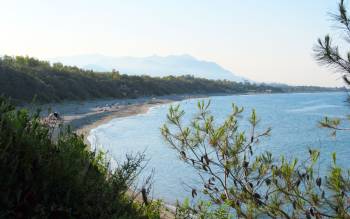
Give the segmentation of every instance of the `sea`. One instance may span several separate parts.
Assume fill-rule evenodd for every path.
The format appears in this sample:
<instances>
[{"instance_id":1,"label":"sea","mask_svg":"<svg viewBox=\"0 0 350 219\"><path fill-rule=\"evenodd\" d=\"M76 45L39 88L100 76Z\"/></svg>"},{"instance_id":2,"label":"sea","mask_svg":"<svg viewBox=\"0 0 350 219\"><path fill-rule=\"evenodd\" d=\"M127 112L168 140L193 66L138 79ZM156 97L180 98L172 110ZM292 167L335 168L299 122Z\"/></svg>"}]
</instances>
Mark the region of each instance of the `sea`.
<instances>
[{"instance_id":1,"label":"sea","mask_svg":"<svg viewBox=\"0 0 350 219\"><path fill-rule=\"evenodd\" d=\"M307 158L309 148L320 149L321 155L317 168L320 175L325 174L330 167L332 162L331 153L337 152L337 163L345 168L350 168L350 131L338 131L334 137L330 129L320 128L319 122L325 117L341 119L344 127L350 127L350 122L347 118L350 113L348 94L344 92L321 92L319 93L297 93L215 96L197 99L190 99L152 107L147 113L121 118L117 118L92 130L88 138L93 148L104 151L114 167L123 163L127 155L140 153L144 153L146 157L146 166L137 178L137 185L142 185L149 175L153 174L152 198L162 198L166 203L174 204L177 200L181 202L186 198L191 197L191 187L200 187L200 181L196 171L179 159L178 155L162 137L160 129L164 123L167 123L167 115L170 105L179 105L185 112L183 123L188 124L198 114L197 101L210 101L209 111L214 117L217 125L224 121L231 111L232 103L245 109L240 122L241 130L249 130L248 119L251 112L254 108L260 120L257 130L262 131L271 128L271 136L261 140L254 150L258 153L269 151L276 157L285 156L288 160L297 157L300 161Z\"/></svg>"}]
</instances>

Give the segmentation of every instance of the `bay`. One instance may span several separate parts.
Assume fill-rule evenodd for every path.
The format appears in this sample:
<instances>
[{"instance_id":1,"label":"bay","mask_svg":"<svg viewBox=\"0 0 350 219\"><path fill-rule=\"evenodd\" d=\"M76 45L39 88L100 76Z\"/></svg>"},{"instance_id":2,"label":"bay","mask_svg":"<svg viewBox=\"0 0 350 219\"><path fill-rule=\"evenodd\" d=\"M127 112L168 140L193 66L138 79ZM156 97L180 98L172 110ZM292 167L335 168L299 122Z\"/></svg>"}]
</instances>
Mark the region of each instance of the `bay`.
<instances>
[{"instance_id":1,"label":"bay","mask_svg":"<svg viewBox=\"0 0 350 219\"><path fill-rule=\"evenodd\" d=\"M183 100L179 102L158 106L150 109L148 113L122 118L117 118L92 130L88 138L92 145L107 152L111 159L118 162L123 162L126 154L134 154L138 152L144 152L148 160L147 166L139 178L140 185L154 169L153 197L162 199L171 204L190 196L190 186L199 185L199 180L194 170L179 160L176 153L166 143L160 134L160 128L166 121L166 115L171 104L174 105L179 104L185 112L184 123L188 123L196 114L198 101L211 101L210 111L214 116L217 124L223 121L230 112L232 103L245 108L241 124L243 130L248 128L248 117L252 109L256 109L260 122L258 130L262 131L269 127L272 128L271 136L263 140L256 149L259 153L267 150L272 152L274 156L284 155L288 158L297 157L303 160L308 154L308 148L315 148L321 150L319 167L321 176L328 169L331 163L331 152L337 152L338 164L344 167L349 167L350 147L350 133L344 132L338 132L336 137L332 137L329 130L319 128L318 122L326 116L336 117L346 121L346 116L350 114L350 107L346 100L348 94L341 92L324 93L300 93L215 96L207 98Z\"/></svg>"}]
</instances>

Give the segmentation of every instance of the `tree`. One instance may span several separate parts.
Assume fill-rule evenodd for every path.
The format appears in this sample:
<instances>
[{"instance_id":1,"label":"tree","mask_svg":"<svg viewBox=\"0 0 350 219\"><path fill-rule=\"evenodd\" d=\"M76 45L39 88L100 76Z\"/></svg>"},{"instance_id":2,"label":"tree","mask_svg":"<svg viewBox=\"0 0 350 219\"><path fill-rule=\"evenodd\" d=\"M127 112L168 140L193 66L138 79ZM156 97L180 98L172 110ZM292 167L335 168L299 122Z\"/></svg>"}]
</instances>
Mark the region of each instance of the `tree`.
<instances>
[{"instance_id":1,"label":"tree","mask_svg":"<svg viewBox=\"0 0 350 219\"><path fill-rule=\"evenodd\" d=\"M344 56L340 54L339 46L333 45L331 37L327 35L322 39L318 39L318 42L314 49L316 59L322 64L335 68L337 72L341 73L344 80L347 85L350 85L350 51L345 54ZM349 17L348 12L345 6L344 0L340 0L338 7L338 14L331 14L331 18L339 24L338 28L340 29L342 34L344 38L344 43L350 43L350 21Z\"/></svg>"},{"instance_id":2,"label":"tree","mask_svg":"<svg viewBox=\"0 0 350 219\"><path fill-rule=\"evenodd\" d=\"M259 121L254 109L249 119L250 127L250 134L240 130L239 125L243 109L233 105L231 113L223 123L216 125L214 118L209 112L210 103L200 102L198 106L198 113L189 126L183 126L181 121L184 113L178 106L170 108L168 116L169 125L163 125L162 134L181 159L196 170L202 180L202 192L209 201L210 209L216 209L221 212L231 213L235 216L241 218L253 218L267 216L274 218L308 218L315 217L346 218L350 217L350 201L348 197L350 189L349 173L341 169L336 162L336 155L333 156L333 164L327 177L319 177L316 166L320 154L318 150L308 149L309 155L307 159L300 161L296 158L289 160L284 157L276 158L270 152L256 153L259 141L270 134L270 128L259 132L257 128ZM202 212L198 206L190 211L190 214L198 213L203 216L209 212ZM197 190L193 188L192 193L193 197L197 195Z\"/></svg>"},{"instance_id":3,"label":"tree","mask_svg":"<svg viewBox=\"0 0 350 219\"><path fill-rule=\"evenodd\" d=\"M350 86L350 50L344 56L340 52L339 46L333 45L331 37L327 35L322 39L318 39L318 42L314 49L316 59L323 65L325 65L335 69L339 73L341 74L344 81L347 86ZM341 31L341 33L344 38L344 43L349 45L350 41L350 21L348 11L345 5L344 0L341 0L338 5L338 14L331 14L331 16L335 22L339 25L338 27ZM333 134L336 134L336 131L344 130L348 130L350 128L342 127L341 120L336 118L331 118L325 117L320 123L321 127L329 128L333 130ZM348 115L348 121L350 118Z\"/></svg>"},{"instance_id":4,"label":"tree","mask_svg":"<svg viewBox=\"0 0 350 219\"><path fill-rule=\"evenodd\" d=\"M120 75L119 71L117 71L114 69L113 69L111 74L111 78L114 80L119 80L120 79Z\"/></svg>"},{"instance_id":5,"label":"tree","mask_svg":"<svg viewBox=\"0 0 350 219\"><path fill-rule=\"evenodd\" d=\"M350 218L350 169L344 169L337 165L335 152L332 156L332 166L325 176L319 176L316 166L321 151L308 149L308 159L300 161L296 158L292 159L287 159L283 156L279 158L274 157L270 152L257 153L255 149L261 138L267 137L270 133L270 128L260 132L257 130L259 121L254 109L249 119L250 127L248 133L240 130L239 125L242 115L243 109L232 104L232 111L225 121L218 125L209 111L210 102L200 102L198 106L198 113L188 126L184 126L182 120L185 113L179 106L171 107L168 114L168 124L163 125L162 134L167 142L178 154L180 159L196 170L202 180L201 190L208 202L200 201L197 205L191 206L185 202L183 206L178 206L177 217L182 218L236 218L256 218L260 217L283 218ZM341 73L346 84L350 86L350 51L344 58L340 53L339 47L332 44L331 39L328 34L323 40L319 39L318 44L314 49L316 58L320 63L334 68ZM350 20L343 0L339 4L339 13L331 15L341 26L346 42L350 43ZM341 120L326 118L319 123L323 127L332 129L334 134L340 130L350 130L340 126ZM197 190L192 188L192 197L197 196Z\"/></svg>"}]
</instances>

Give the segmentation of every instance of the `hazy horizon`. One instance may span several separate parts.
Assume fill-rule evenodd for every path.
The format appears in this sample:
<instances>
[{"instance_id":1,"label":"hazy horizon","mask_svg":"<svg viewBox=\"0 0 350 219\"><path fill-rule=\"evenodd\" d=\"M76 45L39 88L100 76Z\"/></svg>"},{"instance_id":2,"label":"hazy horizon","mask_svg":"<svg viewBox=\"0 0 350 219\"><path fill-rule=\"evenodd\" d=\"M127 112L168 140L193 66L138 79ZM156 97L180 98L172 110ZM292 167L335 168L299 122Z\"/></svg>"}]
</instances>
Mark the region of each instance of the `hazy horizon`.
<instances>
[{"instance_id":1,"label":"hazy horizon","mask_svg":"<svg viewBox=\"0 0 350 219\"><path fill-rule=\"evenodd\" d=\"M342 86L343 83L338 74L334 74L333 71L317 64L312 55L312 49L318 37L322 37L328 33L339 36L334 29L330 28L332 24L327 13L335 11L337 6L336 2L323 0L317 1L255 1L244 2L236 0L226 0L218 2L197 0L189 2L184 0L175 2L155 0L147 1L112 1L106 0L97 2L89 1L28 1L3 1L0 10L0 23L5 33L0 36L0 54L15 55L28 55L43 59L84 54L99 54L115 57L145 57L155 55L163 56L184 54L188 54L200 60L211 61L236 74L255 81L285 83L292 85Z\"/></svg>"}]
</instances>

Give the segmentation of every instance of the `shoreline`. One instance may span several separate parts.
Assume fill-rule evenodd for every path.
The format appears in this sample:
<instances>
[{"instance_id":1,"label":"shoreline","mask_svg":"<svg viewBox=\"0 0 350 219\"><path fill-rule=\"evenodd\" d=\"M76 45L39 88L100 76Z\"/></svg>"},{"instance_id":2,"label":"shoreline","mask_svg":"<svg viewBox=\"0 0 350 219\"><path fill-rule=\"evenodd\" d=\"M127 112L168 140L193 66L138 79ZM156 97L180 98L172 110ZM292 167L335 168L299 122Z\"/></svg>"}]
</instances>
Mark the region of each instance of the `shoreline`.
<instances>
[{"instance_id":1,"label":"shoreline","mask_svg":"<svg viewBox=\"0 0 350 219\"><path fill-rule=\"evenodd\" d=\"M91 148L91 143L87 138L90 134L91 130L109 122L114 119L138 115L140 114L144 114L148 112L150 108L157 106L159 106L165 104L175 102L175 100L163 100L156 103L142 103L130 105L126 105L121 108L122 109L111 111L106 115L101 115L101 118L96 118L96 120L89 124L81 124L81 126L75 128L74 130L76 134L85 136L84 137L84 143L87 145ZM98 113L94 116L99 117Z\"/></svg>"},{"instance_id":2,"label":"shoreline","mask_svg":"<svg viewBox=\"0 0 350 219\"><path fill-rule=\"evenodd\" d=\"M69 125L76 134L84 136L84 143L88 145L91 149L91 144L87 139L91 130L99 126L107 123L116 118L127 117L147 113L150 108L161 105L184 100L187 99L206 98L212 96L250 95L273 94L290 94L288 93L247 93L227 94L217 93L209 95L207 94L190 95L172 95L152 97L144 97L133 99L107 99L78 102L66 102L55 104L47 104L41 105L42 109L50 109L51 112L59 112L62 116L63 120L62 122L64 126ZM294 92L297 93L306 93L304 92ZM316 92L306 92L309 93L318 93Z\"/></svg>"},{"instance_id":3,"label":"shoreline","mask_svg":"<svg viewBox=\"0 0 350 219\"><path fill-rule=\"evenodd\" d=\"M87 149L91 150L91 144L87 138L89 135L91 130L109 122L114 119L132 116L147 113L150 108L187 99L204 98L208 97L208 95L167 95L169 96L151 97L147 97L132 99L118 99L96 100L81 102L67 102L55 104L56 103L41 105L40 108L43 109L43 117L50 115L50 113L55 112L60 116L61 124L66 127L71 127L72 131L79 135L83 135L84 142L88 147ZM46 113L44 111L48 109Z\"/></svg>"}]
</instances>

